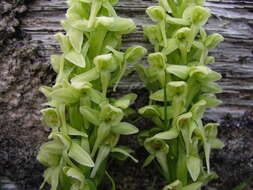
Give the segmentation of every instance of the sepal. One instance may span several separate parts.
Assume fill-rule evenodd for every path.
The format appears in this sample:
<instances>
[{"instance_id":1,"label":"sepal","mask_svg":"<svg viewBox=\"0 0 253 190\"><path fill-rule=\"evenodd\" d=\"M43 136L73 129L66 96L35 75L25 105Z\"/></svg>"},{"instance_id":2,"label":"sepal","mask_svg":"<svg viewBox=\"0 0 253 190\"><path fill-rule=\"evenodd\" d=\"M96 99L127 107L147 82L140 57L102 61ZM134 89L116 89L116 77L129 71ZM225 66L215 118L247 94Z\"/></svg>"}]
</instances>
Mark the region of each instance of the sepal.
<instances>
[{"instance_id":1,"label":"sepal","mask_svg":"<svg viewBox=\"0 0 253 190\"><path fill-rule=\"evenodd\" d=\"M146 12L149 16L154 22L161 22L165 20L166 16L166 14L164 10L161 6L150 6L152 7L148 7L146 10Z\"/></svg>"}]
</instances>

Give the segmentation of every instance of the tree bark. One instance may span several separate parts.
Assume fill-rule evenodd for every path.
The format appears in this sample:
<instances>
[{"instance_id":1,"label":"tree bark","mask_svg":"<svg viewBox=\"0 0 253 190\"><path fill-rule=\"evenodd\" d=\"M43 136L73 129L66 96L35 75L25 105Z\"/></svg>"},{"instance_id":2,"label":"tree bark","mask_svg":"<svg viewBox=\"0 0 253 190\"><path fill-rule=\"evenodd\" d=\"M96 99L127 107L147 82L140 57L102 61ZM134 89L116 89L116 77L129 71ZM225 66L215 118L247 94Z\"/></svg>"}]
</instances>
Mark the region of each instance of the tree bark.
<instances>
[{"instance_id":1,"label":"tree bark","mask_svg":"<svg viewBox=\"0 0 253 190\"><path fill-rule=\"evenodd\" d=\"M216 59L216 63L211 66L215 71L222 73L223 78L219 83L223 88L223 92L218 95L223 102L223 104L217 108L210 110L207 115L211 118L216 120L222 118L225 114L229 113L237 117L242 115L247 111L252 110L253 106L253 47L253 13L253 1L249 0L208 0L205 5L212 10L213 15L209 20L206 26L208 33L218 32L224 36L225 40L218 48L214 49L211 53ZM22 29L26 33L31 35L31 43L37 43L37 41L41 41L44 48L45 57L47 60L52 53L58 53L59 47L52 35L57 32L62 32L62 28L59 23L64 18L67 6L65 0L50 1L40 0L36 0L29 8L29 13L23 21ZM152 23L145 13L147 7L155 3L155 1L147 0L121 0L116 9L120 16L132 18L137 25L137 31L124 37L123 48L129 47L134 44L141 44L152 52L152 48L149 44L143 37L142 25L146 25ZM121 87L127 89L140 88L144 86L135 74L131 78L127 77L121 83Z\"/></svg>"},{"instance_id":2,"label":"tree bark","mask_svg":"<svg viewBox=\"0 0 253 190\"><path fill-rule=\"evenodd\" d=\"M39 111L42 107L41 105L45 100L44 96L40 94L38 88L42 85L52 85L55 79L55 75L50 67L49 58L51 54L59 53L59 46L53 36L57 32L63 32L59 22L64 18L66 10L66 0L35 0L31 1L9 0L2 0L0 4L0 128L0 189L27 190L37 190L42 180L43 167L36 160L36 156L39 145L47 140L48 131L46 127L41 124ZM224 190L231 189L237 184L253 174L253 92L253 0L207 0L206 6L212 10L213 15L206 26L208 33L218 32L225 37L225 41L211 53L216 59L216 63L210 66L216 71L221 73L223 77L220 83L224 91L218 95L224 103L217 108L207 111L205 118L209 121L221 121L220 136L226 145L224 149L213 153L212 158L212 169L220 175L219 179L209 184L205 189L212 190ZM122 138L121 143L126 144L133 148L140 163L136 165L128 161L122 164L115 163L110 166L110 170L117 183L118 190L127 190L147 189L154 184L156 188L164 184L157 170L152 166L145 170L140 170L142 162L147 155L144 149L139 147L136 136L128 138ZM134 44L142 45L152 52L152 47L143 37L142 25L152 24L145 12L146 8L156 2L149 0L120 0L119 4L116 9L120 16L133 18L137 25L137 30L123 38L124 49ZM120 83L120 94L131 91L135 92L140 96L133 107L138 108L146 104L148 94L135 72ZM138 116L134 116L130 121L139 120L135 124L141 129L149 128L153 125ZM18 185L9 185L11 182L5 178L7 177ZM253 189L248 185L248 190Z\"/></svg>"}]
</instances>

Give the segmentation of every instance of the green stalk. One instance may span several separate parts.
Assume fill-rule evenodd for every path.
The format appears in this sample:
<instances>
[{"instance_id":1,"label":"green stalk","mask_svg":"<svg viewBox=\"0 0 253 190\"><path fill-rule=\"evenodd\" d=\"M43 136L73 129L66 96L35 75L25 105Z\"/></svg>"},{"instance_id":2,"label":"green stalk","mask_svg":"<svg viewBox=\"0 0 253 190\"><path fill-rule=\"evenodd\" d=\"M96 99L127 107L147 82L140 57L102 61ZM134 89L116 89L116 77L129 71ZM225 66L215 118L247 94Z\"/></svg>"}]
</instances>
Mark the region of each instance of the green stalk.
<instances>
[{"instance_id":1,"label":"green stalk","mask_svg":"<svg viewBox=\"0 0 253 190\"><path fill-rule=\"evenodd\" d=\"M167 114L168 116L167 103L167 81L168 83L167 78L167 73L165 68L164 70L165 79L164 90L164 114L165 114L164 118L164 122L165 128L168 128L169 124L168 126L168 121Z\"/></svg>"},{"instance_id":2,"label":"green stalk","mask_svg":"<svg viewBox=\"0 0 253 190\"><path fill-rule=\"evenodd\" d=\"M113 91L116 91L117 88L119 83L123 76L126 71L127 67L127 64L125 60L124 60L122 69L121 70L119 73L119 76L117 76L117 82L116 80L115 84L113 88Z\"/></svg>"}]
</instances>

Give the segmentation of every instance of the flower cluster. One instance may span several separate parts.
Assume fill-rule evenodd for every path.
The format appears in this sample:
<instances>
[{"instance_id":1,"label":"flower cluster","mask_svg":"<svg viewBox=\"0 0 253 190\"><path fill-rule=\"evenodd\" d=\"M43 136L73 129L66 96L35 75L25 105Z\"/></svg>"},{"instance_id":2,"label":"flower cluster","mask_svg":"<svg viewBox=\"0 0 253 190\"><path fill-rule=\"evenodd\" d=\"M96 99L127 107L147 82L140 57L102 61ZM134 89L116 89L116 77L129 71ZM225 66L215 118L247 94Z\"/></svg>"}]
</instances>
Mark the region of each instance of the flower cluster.
<instances>
[{"instance_id":1,"label":"flower cluster","mask_svg":"<svg viewBox=\"0 0 253 190\"><path fill-rule=\"evenodd\" d=\"M143 65L138 65L138 69L139 73L150 93L150 104L140 109L139 113L152 120L155 126L149 130L141 132L140 137L146 149L150 154L143 165L146 166L155 160L159 163L162 172L168 183L164 190L174 189L181 190L197 190L208 181L216 175L210 171L210 163L209 165L210 152L212 148L222 148L223 144L220 140L216 138L218 123L203 124L202 117L206 109L212 107L216 106L221 103L215 96L215 93L221 92L221 88L214 82L221 78L220 74L210 69L206 65L214 62L214 58L208 55L208 51L218 45L223 39L222 35L216 34L208 35L203 27L207 21L211 14L209 9L203 7L204 0L160 0L158 5L149 7L146 12L155 24L153 25L144 26L144 34L149 41L154 47L155 52L148 55L148 68Z\"/></svg>"},{"instance_id":2,"label":"flower cluster","mask_svg":"<svg viewBox=\"0 0 253 190\"><path fill-rule=\"evenodd\" d=\"M122 35L129 33L135 30L135 25L131 19L118 17L113 7L117 2L117 0L68 0L69 7L66 16L66 20L61 22L67 34L58 33L54 36L59 42L63 53L60 55L55 55L51 56L51 62L53 69L57 74L56 82L53 87L43 86L41 90L49 101L45 104L46 108L42 110L43 120L51 130L49 137L50 141L42 145L37 157L40 162L49 168L45 169L44 178L44 182L41 186L48 182L51 186L51 190L93 190L98 188L105 174L111 180L114 188L114 182L106 170L109 155L113 155L117 158L122 159L129 157L136 161L130 154L132 150L126 147L117 146L120 135L129 135L137 133L138 129L131 124L122 121L130 106L136 98L136 94L128 94L118 99L107 97L108 88L114 86L114 91L125 73L128 65L137 63L145 54L146 50L139 46L130 47L124 52L118 51L121 47Z\"/></svg>"}]
</instances>

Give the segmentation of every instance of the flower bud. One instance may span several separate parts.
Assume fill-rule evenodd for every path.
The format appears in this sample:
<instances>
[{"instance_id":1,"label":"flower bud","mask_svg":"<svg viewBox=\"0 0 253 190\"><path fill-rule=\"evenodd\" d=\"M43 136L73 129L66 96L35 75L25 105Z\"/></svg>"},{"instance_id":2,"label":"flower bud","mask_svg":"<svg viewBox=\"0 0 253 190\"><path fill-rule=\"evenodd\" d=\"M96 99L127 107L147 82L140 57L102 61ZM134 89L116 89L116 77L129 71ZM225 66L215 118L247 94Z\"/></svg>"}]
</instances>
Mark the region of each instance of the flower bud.
<instances>
[{"instance_id":1,"label":"flower bud","mask_svg":"<svg viewBox=\"0 0 253 190\"><path fill-rule=\"evenodd\" d=\"M216 138L218 133L218 128L219 124L217 123L208 123L205 127L205 133L208 138Z\"/></svg>"},{"instance_id":2,"label":"flower bud","mask_svg":"<svg viewBox=\"0 0 253 190\"><path fill-rule=\"evenodd\" d=\"M190 69L190 77L194 77L196 80L201 81L205 80L206 81L215 81L220 80L222 76L218 73L205 66L195 66Z\"/></svg>"},{"instance_id":3,"label":"flower bud","mask_svg":"<svg viewBox=\"0 0 253 190\"><path fill-rule=\"evenodd\" d=\"M168 65L166 69L166 72L176 76L184 80L188 78L189 72L189 67L188 67L184 65Z\"/></svg>"},{"instance_id":4,"label":"flower bud","mask_svg":"<svg viewBox=\"0 0 253 190\"><path fill-rule=\"evenodd\" d=\"M119 108L116 107L109 104L105 104L107 105L102 106L102 108L99 118L100 116L101 121L102 121L107 124L110 125L115 125L119 124L122 119L124 116L123 111Z\"/></svg>"},{"instance_id":5,"label":"flower bud","mask_svg":"<svg viewBox=\"0 0 253 190\"><path fill-rule=\"evenodd\" d=\"M183 42L183 41L187 40L185 41L189 41L191 39L192 33L191 29L187 27L184 27L180 29L176 32L175 36L178 40Z\"/></svg>"},{"instance_id":6,"label":"flower bud","mask_svg":"<svg viewBox=\"0 0 253 190\"><path fill-rule=\"evenodd\" d=\"M161 151L165 153L168 153L169 151L169 147L165 142L165 141L158 139L148 138L150 139L145 140L144 145L146 149L150 154L155 155L159 152Z\"/></svg>"},{"instance_id":7,"label":"flower bud","mask_svg":"<svg viewBox=\"0 0 253 190\"><path fill-rule=\"evenodd\" d=\"M205 94L200 95L198 98L198 100L205 100L206 102L206 107L214 107L222 103L222 101L218 100L214 94L205 93Z\"/></svg>"},{"instance_id":8,"label":"flower bud","mask_svg":"<svg viewBox=\"0 0 253 190\"><path fill-rule=\"evenodd\" d=\"M65 35L61 33L58 33L54 35L55 39L57 39L60 44L61 49L64 53L68 52L71 48L71 46L68 36Z\"/></svg>"},{"instance_id":9,"label":"flower bud","mask_svg":"<svg viewBox=\"0 0 253 190\"><path fill-rule=\"evenodd\" d=\"M206 64L216 63L215 62L215 58L212 56L208 56L207 58L206 56L205 63Z\"/></svg>"},{"instance_id":10,"label":"flower bud","mask_svg":"<svg viewBox=\"0 0 253 190\"><path fill-rule=\"evenodd\" d=\"M110 31L117 32L121 32L119 33L126 34L132 32L136 28L135 24L131 19L116 17L109 17L101 16L103 17L98 17L96 22L96 26L101 25L103 26Z\"/></svg>"},{"instance_id":11,"label":"flower bud","mask_svg":"<svg viewBox=\"0 0 253 190\"><path fill-rule=\"evenodd\" d=\"M213 48L217 46L218 44L224 40L224 37L217 33L214 34L210 35L209 35L205 41L205 46L208 48Z\"/></svg>"},{"instance_id":12,"label":"flower bud","mask_svg":"<svg viewBox=\"0 0 253 190\"><path fill-rule=\"evenodd\" d=\"M183 18L189 20L194 24L199 26L203 26L207 21L211 14L210 13L210 9L199 6L193 6L195 7L190 7L185 10L183 14Z\"/></svg>"},{"instance_id":13,"label":"flower bud","mask_svg":"<svg viewBox=\"0 0 253 190\"><path fill-rule=\"evenodd\" d=\"M59 165L60 158L59 155L48 152L41 147L41 149L38 154L37 156L37 160L41 163L46 166L49 166L50 167Z\"/></svg>"},{"instance_id":14,"label":"flower bud","mask_svg":"<svg viewBox=\"0 0 253 190\"><path fill-rule=\"evenodd\" d=\"M145 54L146 54L147 50L141 46L134 46L132 47L127 49L125 53L125 59L127 63L132 63L137 62L141 59L142 59Z\"/></svg>"},{"instance_id":15,"label":"flower bud","mask_svg":"<svg viewBox=\"0 0 253 190\"><path fill-rule=\"evenodd\" d=\"M168 92L170 92L172 96L179 95L177 96L184 94L186 92L187 88L187 84L183 81L172 81L174 82L170 82L167 84Z\"/></svg>"},{"instance_id":16,"label":"flower bud","mask_svg":"<svg viewBox=\"0 0 253 190\"><path fill-rule=\"evenodd\" d=\"M162 53L153 53L148 56L148 60L149 64L156 67L161 69L165 68L166 64L165 57Z\"/></svg>"},{"instance_id":17,"label":"flower bud","mask_svg":"<svg viewBox=\"0 0 253 190\"><path fill-rule=\"evenodd\" d=\"M192 116L192 118L196 120L203 117L203 115L206 109L206 105L207 103L206 101L202 99L202 100L199 101L192 106L190 112L191 110Z\"/></svg>"},{"instance_id":18,"label":"flower bud","mask_svg":"<svg viewBox=\"0 0 253 190\"><path fill-rule=\"evenodd\" d=\"M42 116L43 116L42 119L42 121L51 128L54 129L58 127L59 127L60 123L59 124L59 119L55 108L48 108L41 110Z\"/></svg>"},{"instance_id":19,"label":"flower bud","mask_svg":"<svg viewBox=\"0 0 253 190\"><path fill-rule=\"evenodd\" d=\"M112 64L115 62L113 62L113 58L112 54L104 54L106 55L101 55L94 58L94 63L99 71L107 71L111 72L115 70L116 64Z\"/></svg>"},{"instance_id":20,"label":"flower bud","mask_svg":"<svg viewBox=\"0 0 253 190\"><path fill-rule=\"evenodd\" d=\"M156 25L148 25L143 27L145 37L147 37L151 44L155 45L160 43L162 40L162 34L158 26Z\"/></svg>"},{"instance_id":21,"label":"flower bud","mask_svg":"<svg viewBox=\"0 0 253 190\"><path fill-rule=\"evenodd\" d=\"M160 22L164 20L166 16L166 14L163 8L159 6L152 6L150 7L146 10L146 11L150 18L155 22Z\"/></svg>"}]
</instances>

